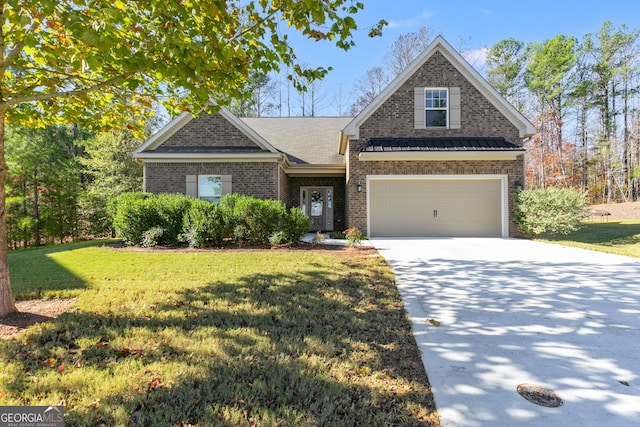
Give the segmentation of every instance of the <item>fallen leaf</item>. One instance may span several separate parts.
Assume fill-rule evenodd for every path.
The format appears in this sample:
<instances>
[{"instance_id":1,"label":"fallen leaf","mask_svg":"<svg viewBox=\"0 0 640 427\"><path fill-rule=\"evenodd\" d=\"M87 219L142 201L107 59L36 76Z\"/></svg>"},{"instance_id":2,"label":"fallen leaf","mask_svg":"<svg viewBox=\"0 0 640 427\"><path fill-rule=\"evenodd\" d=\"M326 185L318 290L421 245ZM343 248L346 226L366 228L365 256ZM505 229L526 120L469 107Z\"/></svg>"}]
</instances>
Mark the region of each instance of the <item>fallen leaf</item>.
<instances>
[{"instance_id":1,"label":"fallen leaf","mask_svg":"<svg viewBox=\"0 0 640 427\"><path fill-rule=\"evenodd\" d=\"M152 390L156 390L162 388L166 388L166 387L162 382L160 377L156 376L155 378L154 376L149 386L149 389Z\"/></svg>"},{"instance_id":2,"label":"fallen leaf","mask_svg":"<svg viewBox=\"0 0 640 427\"><path fill-rule=\"evenodd\" d=\"M59 373L61 373L65 370L66 366L65 363L63 363L59 365L57 369Z\"/></svg>"},{"instance_id":3,"label":"fallen leaf","mask_svg":"<svg viewBox=\"0 0 640 427\"><path fill-rule=\"evenodd\" d=\"M434 319L427 319L427 322L434 326L439 327L441 323L438 321Z\"/></svg>"}]
</instances>

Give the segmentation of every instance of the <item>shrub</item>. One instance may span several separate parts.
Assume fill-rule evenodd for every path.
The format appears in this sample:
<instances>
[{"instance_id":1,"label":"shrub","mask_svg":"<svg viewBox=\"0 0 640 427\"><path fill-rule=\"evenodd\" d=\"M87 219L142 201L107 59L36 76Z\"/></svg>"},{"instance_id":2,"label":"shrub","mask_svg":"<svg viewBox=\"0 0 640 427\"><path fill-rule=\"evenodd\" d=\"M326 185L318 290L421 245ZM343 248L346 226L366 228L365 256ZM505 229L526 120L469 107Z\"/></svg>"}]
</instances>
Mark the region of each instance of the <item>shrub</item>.
<instances>
[{"instance_id":1,"label":"shrub","mask_svg":"<svg viewBox=\"0 0 640 427\"><path fill-rule=\"evenodd\" d=\"M286 241L292 243L298 242L304 234L308 232L311 224L310 220L299 207L292 207L285 215L282 225L282 229L284 233Z\"/></svg>"},{"instance_id":2,"label":"shrub","mask_svg":"<svg viewBox=\"0 0 640 427\"><path fill-rule=\"evenodd\" d=\"M330 236L331 239L346 239L346 236L344 232L338 231L332 231L329 236Z\"/></svg>"},{"instance_id":3,"label":"shrub","mask_svg":"<svg viewBox=\"0 0 640 427\"><path fill-rule=\"evenodd\" d=\"M239 243L246 241L251 244L262 244L266 243L279 244L298 241L302 235L308 231L310 224L309 220L299 208L286 209L282 202L271 200L262 200L251 197L233 194L223 196L219 205L182 195L172 194L125 193L111 200L107 207L115 230L128 244L148 246L162 245L175 245L183 241L196 248L222 244L225 239L236 239Z\"/></svg>"},{"instance_id":4,"label":"shrub","mask_svg":"<svg viewBox=\"0 0 640 427\"><path fill-rule=\"evenodd\" d=\"M267 243L270 236L280 229L286 210L284 206L281 202L273 200L262 200L246 196L241 196L235 201L234 210L234 237L239 240L245 240L252 244L258 244Z\"/></svg>"},{"instance_id":5,"label":"shrub","mask_svg":"<svg viewBox=\"0 0 640 427\"><path fill-rule=\"evenodd\" d=\"M325 242L326 238L321 232L322 231L317 231L313 239L312 238L312 243L317 244L322 244Z\"/></svg>"},{"instance_id":6,"label":"shrub","mask_svg":"<svg viewBox=\"0 0 640 427\"><path fill-rule=\"evenodd\" d=\"M184 195L174 194L163 194L157 195L137 192L123 194L111 200L108 204L107 211L111 218L114 229L128 244L139 245L143 242L145 232L158 227L163 229L163 233L155 236L157 240L156 244L175 245L178 241L178 237L183 231L183 219L193 199Z\"/></svg>"},{"instance_id":7,"label":"shrub","mask_svg":"<svg viewBox=\"0 0 640 427\"><path fill-rule=\"evenodd\" d=\"M152 195L147 193L137 192L125 193L110 200L107 206L107 211L112 220L112 225L117 234L123 238L127 244L138 245L142 242L144 232L152 228L160 225L160 220L155 206L152 200Z\"/></svg>"},{"instance_id":8,"label":"shrub","mask_svg":"<svg viewBox=\"0 0 640 427\"><path fill-rule=\"evenodd\" d=\"M190 247L197 248L220 245L223 243L224 238L231 234L226 232L226 226L220 206L203 200L193 200L189 209L184 216L182 240L187 242Z\"/></svg>"},{"instance_id":9,"label":"shrub","mask_svg":"<svg viewBox=\"0 0 640 427\"><path fill-rule=\"evenodd\" d=\"M515 201L514 221L523 235L530 237L545 233L554 234L567 234L580 228L581 221L588 216L586 208L586 195L579 191L571 188L559 188L551 187L545 189L518 191Z\"/></svg>"},{"instance_id":10,"label":"shrub","mask_svg":"<svg viewBox=\"0 0 640 427\"><path fill-rule=\"evenodd\" d=\"M349 246L360 245L363 239L364 239L364 236L357 227L353 227L344 231L345 236Z\"/></svg>"},{"instance_id":11,"label":"shrub","mask_svg":"<svg viewBox=\"0 0 640 427\"><path fill-rule=\"evenodd\" d=\"M272 234L269 238L269 243L272 245L281 245L287 243L287 240L286 235L284 231L280 230Z\"/></svg>"},{"instance_id":12,"label":"shrub","mask_svg":"<svg viewBox=\"0 0 640 427\"><path fill-rule=\"evenodd\" d=\"M157 214L159 222L157 226L163 228L164 232L160 238L159 243L167 245L176 245L179 241L179 236L183 233L184 219L192 204L197 199L179 194L160 194L151 198Z\"/></svg>"},{"instance_id":13,"label":"shrub","mask_svg":"<svg viewBox=\"0 0 640 427\"><path fill-rule=\"evenodd\" d=\"M242 196L233 192L232 194L223 195L218 206L220 210L220 212L224 226L222 233L225 237L232 238L238 221L235 214L235 207L239 199L247 196Z\"/></svg>"},{"instance_id":14,"label":"shrub","mask_svg":"<svg viewBox=\"0 0 640 427\"><path fill-rule=\"evenodd\" d=\"M147 248L157 246L165 232L164 228L158 227L154 227L145 231L143 234L140 244L140 246Z\"/></svg>"}]
</instances>

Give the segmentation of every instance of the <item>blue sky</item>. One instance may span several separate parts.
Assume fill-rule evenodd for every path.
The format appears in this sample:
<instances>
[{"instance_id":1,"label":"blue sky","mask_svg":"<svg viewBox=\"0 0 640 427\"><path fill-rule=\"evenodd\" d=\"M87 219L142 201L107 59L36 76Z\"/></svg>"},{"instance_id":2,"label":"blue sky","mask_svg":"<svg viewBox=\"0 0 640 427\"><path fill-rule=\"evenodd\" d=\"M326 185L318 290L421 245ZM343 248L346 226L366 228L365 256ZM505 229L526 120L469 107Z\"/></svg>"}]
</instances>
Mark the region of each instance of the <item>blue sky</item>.
<instances>
[{"instance_id":1,"label":"blue sky","mask_svg":"<svg viewBox=\"0 0 640 427\"><path fill-rule=\"evenodd\" d=\"M365 4L365 10L357 15L356 20L360 29L372 26L382 18L389 22L382 37L368 39L366 30L358 31L355 40L357 45L346 53L329 43L317 43L295 38L294 47L300 60L316 66L331 66L335 69L325 78L322 87L327 94L325 105L329 104L334 92L341 86L343 93L351 94L355 81L369 69L382 64L382 58L398 35L414 31L424 26L435 30L457 49L467 52L470 62L483 73L483 51L502 39L514 38L525 43L543 41L559 34L571 35L582 39L585 34L597 32L604 21L610 20L617 25L626 24L629 29L640 29L640 0L479 0L359 0ZM326 105L322 112L326 115L336 115L336 110L330 105Z\"/></svg>"}]
</instances>

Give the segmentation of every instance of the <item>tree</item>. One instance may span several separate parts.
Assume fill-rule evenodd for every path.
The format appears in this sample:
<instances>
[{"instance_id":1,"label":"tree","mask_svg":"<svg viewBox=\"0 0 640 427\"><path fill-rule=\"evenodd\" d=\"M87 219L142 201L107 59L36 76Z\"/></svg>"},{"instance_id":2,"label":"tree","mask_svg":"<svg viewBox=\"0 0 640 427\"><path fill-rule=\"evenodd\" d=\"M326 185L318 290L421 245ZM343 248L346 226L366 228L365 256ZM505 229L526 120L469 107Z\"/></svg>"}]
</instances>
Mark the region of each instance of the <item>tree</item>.
<instances>
[{"instance_id":1,"label":"tree","mask_svg":"<svg viewBox=\"0 0 640 427\"><path fill-rule=\"evenodd\" d=\"M523 84L524 56L524 43L511 38L499 41L488 50L486 60L488 81L497 91L517 108L521 111L524 105L521 96Z\"/></svg>"},{"instance_id":2,"label":"tree","mask_svg":"<svg viewBox=\"0 0 640 427\"><path fill-rule=\"evenodd\" d=\"M391 80L391 78L383 67L375 67L368 70L364 76L360 77L354 86L354 90L356 93L356 99L351 106L351 114L355 116L361 111L388 85Z\"/></svg>"},{"instance_id":3,"label":"tree","mask_svg":"<svg viewBox=\"0 0 640 427\"><path fill-rule=\"evenodd\" d=\"M393 78L401 73L421 52L425 50L437 34L431 29L427 27L420 27L417 31L399 35L394 41L385 55L384 60L386 70Z\"/></svg>"},{"instance_id":4,"label":"tree","mask_svg":"<svg viewBox=\"0 0 640 427\"><path fill-rule=\"evenodd\" d=\"M573 37L559 35L554 38L541 43L534 43L528 47L529 53L528 60L526 64L524 79L529 91L538 98L539 108L539 148L541 152L540 156L543 160L540 164L540 188L546 188L548 176L545 158L553 153L556 160L557 172L554 178L561 181L564 185L568 185L564 151L565 144L562 131L565 109L569 101L570 88L569 90L570 73L576 63L576 50L577 40Z\"/></svg>"},{"instance_id":5,"label":"tree","mask_svg":"<svg viewBox=\"0 0 640 427\"><path fill-rule=\"evenodd\" d=\"M398 75L430 44L434 37L433 30L426 27L422 27L418 30L410 33L402 34L396 38L390 47L384 58L384 66L374 67L370 69L361 77L355 82L353 90L357 99L351 103L350 111L352 115L356 115L363 109Z\"/></svg>"},{"instance_id":6,"label":"tree","mask_svg":"<svg viewBox=\"0 0 640 427\"><path fill-rule=\"evenodd\" d=\"M269 72L280 69L282 63L292 68L291 78L299 88L305 80L323 77L329 70L323 67L307 69L298 64L286 32L279 29L281 22L315 41L327 40L346 50L353 46L352 34L357 28L354 16L364 7L362 3L350 0L310 1L288 0L256 1L222 0L140 1L106 0L0 0L3 19L0 38L0 317L15 311L11 293L7 255L5 192L7 169L4 153L4 125L8 122L31 126L68 122L83 122L99 128L109 128L117 124L135 129L140 128L154 101L160 102L173 114L183 110L198 111L207 105L210 111L231 100L249 97L244 84L251 71ZM132 122L123 124L123 114L127 110L129 117L139 117ZM385 23L381 20L369 33L378 33Z\"/></svg>"},{"instance_id":7,"label":"tree","mask_svg":"<svg viewBox=\"0 0 640 427\"><path fill-rule=\"evenodd\" d=\"M629 108L629 96L633 91L630 86L631 76L634 70L631 65L633 57L637 55L634 46L640 34L638 30L631 31L624 25L617 28L609 21L605 21L596 35L590 34L586 35L584 43L586 55L591 58L592 84L594 91L594 102L600 114L600 131L598 136L601 161L606 172L606 201L612 201L615 186L614 165L621 164L622 168L623 181L630 185L630 174L634 171L629 162L629 138L628 128ZM622 146L619 151L614 145L617 138L616 133L617 129L616 118L620 113L619 109L616 104L620 97L623 104L622 109L623 114L624 128L622 136ZM620 150L620 158L616 157Z\"/></svg>"},{"instance_id":8,"label":"tree","mask_svg":"<svg viewBox=\"0 0 640 427\"><path fill-rule=\"evenodd\" d=\"M78 132L71 126L56 125L41 129L32 129L16 126L8 126L6 136L7 162L10 167L8 178L7 192L14 205L10 214L11 232L9 243L14 246L40 245L43 241L48 242L60 241L77 234L77 222L78 216L77 203L80 192L80 167L77 157L82 141L77 137Z\"/></svg>"},{"instance_id":9,"label":"tree","mask_svg":"<svg viewBox=\"0 0 640 427\"><path fill-rule=\"evenodd\" d=\"M271 115L280 107L274 101L276 96L277 88L277 82L273 81L269 74L254 71L250 73L246 83L248 89L250 93L250 97L245 99L231 100L229 109L234 114L240 117L261 117Z\"/></svg>"},{"instance_id":10,"label":"tree","mask_svg":"<svg viewBox=\"0 0 640 427\"><path fill-rule=\"evenodd\" d=\"M301 115L312 117L316 116L316 112L324 107L326 97L326 93L323 89L323 81L314 80L316 81L309 82L305 90L299 93L300 99Z\"/></svg>"},{"instance_id":11,"label":"tree","mask_svg":"<svg viewBox=\"0 0 640 427\"><path fill-rule=\"evenodd\" d=\"M131 156L131 152L140 145L140 141L136 139L128 131L112 131L101 133L85 142L85 154L80 161L89 180L81 199L80 205L82 213L83 231L86 235L97 236L102 236L109 233L111 229L110 221L107 217L107 202L122 193L142 190L142 166Z\"/></svg>"}]
</instances>

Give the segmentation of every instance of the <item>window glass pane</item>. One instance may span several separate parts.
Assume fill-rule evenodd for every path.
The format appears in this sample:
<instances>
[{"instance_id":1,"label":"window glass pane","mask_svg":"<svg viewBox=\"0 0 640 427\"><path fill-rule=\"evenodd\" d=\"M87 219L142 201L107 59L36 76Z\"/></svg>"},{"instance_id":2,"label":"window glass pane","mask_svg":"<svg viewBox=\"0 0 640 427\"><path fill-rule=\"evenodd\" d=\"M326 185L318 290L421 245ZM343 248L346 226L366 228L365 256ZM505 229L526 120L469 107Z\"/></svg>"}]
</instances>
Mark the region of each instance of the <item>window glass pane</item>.
<instances>
[{"instance_id":1,"label":"window glass pane","mask_svg":"<svg viewBox=\"0 0 640 427\"><path fill-rule=\"evenodd\" d=\"M426 127L446 127L446 110L426 110Z\"/></svg>"},{"instance_id":2,"label":"window glass pane","mask_svg":"<svg viewBox=\"0 0 640 427\"><path fill-rule=\"evenodd\" d=\"M222 184L221 177L216 175L200 175L198 178L198 198L214 202L218 202L222 195Z\"/></svg>"},{"instance_id":3,"label":"window glass pane","mask_svg":"<svg viewBox=\"0 0 640 427\"><path fill-rule=\"evenodd\" d=\"M445 89L441 90L437 90L427 89L425 92L425 108L447 108L447 90Z\"/></svg>"},{"instance_id":4,"label":"window glass pane","mask_svg":"<svg viewBox=\"0 0 640 427\"><path fill-rule=\"evenodd\" d=\"M318 217L323 215L324 200L323 194L319 191L313 191L310 193L311 203L311 217Z\"/></svg>"},{"instance_id":5,"label":"window glass pane","mask_svg":"<svg viewBox=\"0 0 640 427\"><path fill-rule=\"evenodd\" d=\"M304 214L307 215L307 203L306 190L302 190L302 194L301 207Z\"/></svg>"}]
</instances>

